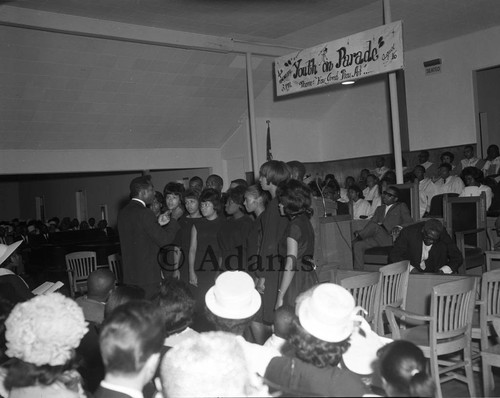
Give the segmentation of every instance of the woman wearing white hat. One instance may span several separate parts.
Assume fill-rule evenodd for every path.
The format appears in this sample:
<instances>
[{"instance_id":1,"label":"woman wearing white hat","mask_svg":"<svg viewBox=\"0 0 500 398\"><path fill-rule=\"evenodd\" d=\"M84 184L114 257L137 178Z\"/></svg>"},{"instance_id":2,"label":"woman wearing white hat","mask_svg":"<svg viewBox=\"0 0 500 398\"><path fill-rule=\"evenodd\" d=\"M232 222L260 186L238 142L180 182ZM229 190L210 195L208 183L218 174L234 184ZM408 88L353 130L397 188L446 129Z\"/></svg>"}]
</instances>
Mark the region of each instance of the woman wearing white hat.
<instances>
[{"instance_id":1,"label":"woman wearing white hat","mask_svg":"<svg viewBox=\"0 0 500 398\"><path fill-rule=\"evenodd\" d=\"M298 318L293 321L294 330L289 341L295 349L296 358L281 357L273 358L266 369L265 377L272 385L286 394L290 393L295 395L346 396L361 396L370 393L360 376L338 366L350 345L350 338L360 317L355 314L360 310L355 305L354 299L350 293L342 287L331 283L326 283L314 287L297 298L296 313Z\"/></svg>"}]
</instances>

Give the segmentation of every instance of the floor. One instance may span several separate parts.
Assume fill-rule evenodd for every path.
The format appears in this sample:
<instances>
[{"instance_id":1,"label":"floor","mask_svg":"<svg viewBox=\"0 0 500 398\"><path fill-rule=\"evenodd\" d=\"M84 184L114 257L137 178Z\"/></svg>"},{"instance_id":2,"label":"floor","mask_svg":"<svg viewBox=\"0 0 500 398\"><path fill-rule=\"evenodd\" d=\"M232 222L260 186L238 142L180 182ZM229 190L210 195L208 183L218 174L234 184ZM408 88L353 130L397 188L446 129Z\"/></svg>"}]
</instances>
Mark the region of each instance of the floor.
<instances>
[{"instance_id":1,"label":"floor","mask_svg":"<svg viewBox=\"0 0 500 398\"><path fill-rule=\"evenodd\" d=\"M467 385L457 380L452 380L441 385L443 397L446 398L471 397L470 396ZM475 383L476 393L477 397L483 397L484 395L482 385L482 376L480 372L475 372ZM496 368L494 371L494 376L495 388L491 396L494 397L500 397L500 369Z\"/></svg>"}]
</instances>

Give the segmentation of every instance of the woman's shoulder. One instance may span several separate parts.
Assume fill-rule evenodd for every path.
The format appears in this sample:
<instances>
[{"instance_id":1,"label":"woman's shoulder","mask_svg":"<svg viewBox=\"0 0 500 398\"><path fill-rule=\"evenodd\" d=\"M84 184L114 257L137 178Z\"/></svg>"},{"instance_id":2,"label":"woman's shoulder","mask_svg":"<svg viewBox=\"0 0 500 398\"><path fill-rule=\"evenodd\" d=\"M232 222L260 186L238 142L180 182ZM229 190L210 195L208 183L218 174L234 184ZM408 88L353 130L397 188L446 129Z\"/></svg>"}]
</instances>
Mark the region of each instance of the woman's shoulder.
<instances>
[{"instance_id":1,"label":"woman's shoulder","mask_svg":"<svg viewBox=\"0 0 500 398\"><path fill-rule=\"evenodd\" d=\"M37 385L28 387L16 388L10 391L9 398L31 398L35 397L40 398L81 398L82 396L77 392L68 389L62 385L58 383L54 383L48 386Z\"/></svg>"}]
</instances>

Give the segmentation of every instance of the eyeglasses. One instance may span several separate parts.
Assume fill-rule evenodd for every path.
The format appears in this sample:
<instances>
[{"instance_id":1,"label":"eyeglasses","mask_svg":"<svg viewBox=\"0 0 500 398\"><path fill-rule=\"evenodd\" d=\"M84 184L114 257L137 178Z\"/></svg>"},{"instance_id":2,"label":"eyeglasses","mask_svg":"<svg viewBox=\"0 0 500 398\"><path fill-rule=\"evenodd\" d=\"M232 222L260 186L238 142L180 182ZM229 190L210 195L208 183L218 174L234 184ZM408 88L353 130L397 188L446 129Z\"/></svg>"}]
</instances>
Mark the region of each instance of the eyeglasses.
<instances>
[{"instance_id":1,"label":"eyeglasses","mask_svg":"<svg viewBox=\"0 0 500 398\"><path fill-rule=\"evenodd\" d=\"M397 198L397 195L391 193L387 191L383 191L383 195L386 195L392 197Z\"/></svg>"}]
</instances>

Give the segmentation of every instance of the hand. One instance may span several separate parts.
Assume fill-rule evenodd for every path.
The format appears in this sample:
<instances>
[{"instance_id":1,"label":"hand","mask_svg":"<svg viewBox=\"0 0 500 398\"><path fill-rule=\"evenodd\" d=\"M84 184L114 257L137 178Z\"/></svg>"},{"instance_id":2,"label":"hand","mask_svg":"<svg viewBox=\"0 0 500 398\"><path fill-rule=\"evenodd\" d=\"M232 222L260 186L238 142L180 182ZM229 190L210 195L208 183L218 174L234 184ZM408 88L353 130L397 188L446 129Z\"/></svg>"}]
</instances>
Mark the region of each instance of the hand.
<instances>
[{"instance_id":1,"label":"hand","mask_svg":"<svg viewBox=\"0 0 500 398\"><path fill-rule=\"evenodd\" d=\"M174 272L173 270L172 277L175 279L180 280L180 272L179 270L175 270Z\"/></svg>"},{"instance_id":2,"label":"hand","mask_svg":"<svg viewBox=\"0 0 500 398\"><path fill-rule=\"evenodd\" d=\"M160 214L159 218L158 216L158 221L161 226L163 226L169 223L170 221L170 214L167 212Z\"/></svg>"},{"instance_id":3,"label":"hand","mask_svg":"<svg viewBox=\"0 0 500 398\"><path fill-rule=\"evenodd\" d=\"M258 278L256 282L256 289L260 294L264 294L265 288L265 278Z\"/></svg>"},{"instance_id":4,"label":"hand","mask_svg":"<svg viewBox=\"0 0 500 398\"><path fill-rule=\"evenodd\" d=\"M197 277L195 272L190 272L189 275L189 283L194 286L197 287L198 287L197 281Z\"/></svg>"},{"instance_id":5,"label":"hand","mask_svg":"<svg viewBox=\"0 0 500 398\"><path fill-rule=\"evenodd\" d=\"M447 274L452 274L453 272L451 268L447 265L444 266L440 268L440 273Z\"/></svg>"},{"instance_id":6,"label":"hand","mask_svg":"<svg viewBox=\"0 0 500 398\"><path fill-rule=\"evenodd\" d=\"M283 298L281 294L282 293L279 293L275 306L274 310L275 309L276 310L281 307L283 306Z\"/></svg>"}]
</instances>

